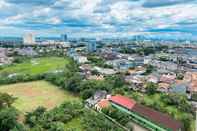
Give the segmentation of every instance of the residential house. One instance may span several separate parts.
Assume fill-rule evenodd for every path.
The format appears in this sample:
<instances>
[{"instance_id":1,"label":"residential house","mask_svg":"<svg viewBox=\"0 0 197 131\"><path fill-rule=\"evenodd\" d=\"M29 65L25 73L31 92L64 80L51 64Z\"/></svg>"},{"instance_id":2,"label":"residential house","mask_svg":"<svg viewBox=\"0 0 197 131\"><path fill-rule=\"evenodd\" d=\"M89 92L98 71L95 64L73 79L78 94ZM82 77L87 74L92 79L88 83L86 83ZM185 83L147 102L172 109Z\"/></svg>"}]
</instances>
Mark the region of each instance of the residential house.
<instances>
[{"instance_id":1,"label":"residential house","mask_svg":"<svg viewBox=\"0 0 197 131\"><path fill-rule=\"evenodd\" d=\"M4 48L0 48L0 67L1 65L10 64L12 62L12 58L8 57L6 54L7 50Z\"/></svg>"},{"instance_id":2,"label":"residential house","mask_svg":"<svg viewBox=\"0 0 197 131\"><path fill-rule=\"evenodd\" d=\"M147 82L151 82L157 84L159 81L159 77L154 75L151 75L147 76Z\"/></svg>"},{"instance_id":3,"label":"residential house","mask_svg":"<svg viewBox=\"0 0 197 131\"><path fill-rule=\"evenodd\" d=\"M130 68L135 68L136 66L135 62L132 60L121 59L117 59L115 60L107 61L106 64L111 65L117 70L124 71L126 71Z\"/></svg>"},{"instance_id":4,"label":"residential house","mask_svg":"<svg viewBox=\"0 0 197 131\"><path fill-rule=\"evenodd\" d=\"M104 76L102 75L88 75L87 74L86 79L91 80L104 80Z\"/></svg>"},{"instance_id":5,"label":"residential house","mask_svg":"<svg viewBox=\"0 0 197 131\"><path fill-rule=\"evenodd\" d=\"M185 94L188 92L186 92L189 86L189 83L185 82L180 82L182 83L176 83L171 86L170 91L170 92L175 93L181 94Z\"/></svg>"},{"instance_id":6,"label":"residential house","mask_svg":"<svg viewBox=\"0 0 197 131\"><path fill-rule=\"evenodd\" d=\"M196 93L197 91L197 72L192 72L191 75L191 82L190 80L189 88L188 88L190 93Z\"/></svg>"},{"instance_id":7,"label":"residential house","mask_svg":"<svg viewBox=\"0 0 197 131\"><path fill-rule=\"evenodd\" d=\"M103 68L95 66L93 69L97 71L101 74L106 75L112 75L117 73L118 72L113 69Z\"/></svg>"},{"instance_id":8,"label":"residential house","mask_svg":"<svg viewBox=\"0 0 197 131\"><path fill-rule=\"evenodd\" d=\"M95 105L95 109L98 111L100 111L105 108L109 107L110 103L107 99L103 99L101 100Z\"/></svg>"},{"instance_id":9,"label":"residential house","mask_svg":"<svg viewBox=\"0 0 197 131\"><path fill-rule=\"evenodd\" d=\"M166 83L159 83L158 85L158 89L157 89L159 92L168 93L170 89L170 84Z\"/></svg>"},{"instance_id":10,"label":"residential house","mask_svg":"<svg viewBox=\"0 0 197 131\"><path fill-rule=\"evenodd\" d=\"M132 75L128 75L130 76L125 76L125 82L131 85L128 87L134 90L139 90L143 92L145 92L145 90L144 86L145 80L144 76L138 75L133 75L135 76Z\"/></svg>"},{"instance_id":11,"label":"residential house","mask_svg":"<svg viewBox=\"0 0 197 131\"><path fill-rule=\"evenodd\" d=\"M88 62L88 60L86 56L84 56L76 55L72 58L76 61L78 62L76 63L83 64Z\"/></svg>"},{"instance_id":12,"label":"residential house","mask_svg":"<svg viewBox=\"0 0 197 131\"><path fill-rule=\"evenodd\" d=\"M175 82L176 78L176 74L170 73L172 74L169 73L167 74L163 74L160 78L160 82L163 83L173 84Z\"/></svg>"},{"instance_id":13,"label":"residential house","mask_svg":"<svg viewBox=\"0 0 197 131\"><path fill-rule=\"evenodd\" d=\"M102 90L98 90L100 91L96 91L94 95L85 101L87 107L93 107L101 100L105 98L106 98L107 94L107 92Z\"/></svg>"},{"instance_id":14,"label":"residential house","mask_svg":"<svg viewBox=\"0 0 197 131\"><path fill-rule=\"evenodd\" d=\"M153 66L157 67L159 69L172 71L173 72L177 70L177 64L174 63L169 61L164 61L166 62L157 60L152 60L150 64Z\"/></svg>"},{"instance_id":15,"label":"residential house","mask_svg":"<svg viewBox=\"0 0 197 131\"><path fill-rule=\"evenodd\" d=\"M36 56L39 54L31 47L26 47L28 48L18 49L17 52L18 54L24 56Z\"/></svg>"}]
</instances>

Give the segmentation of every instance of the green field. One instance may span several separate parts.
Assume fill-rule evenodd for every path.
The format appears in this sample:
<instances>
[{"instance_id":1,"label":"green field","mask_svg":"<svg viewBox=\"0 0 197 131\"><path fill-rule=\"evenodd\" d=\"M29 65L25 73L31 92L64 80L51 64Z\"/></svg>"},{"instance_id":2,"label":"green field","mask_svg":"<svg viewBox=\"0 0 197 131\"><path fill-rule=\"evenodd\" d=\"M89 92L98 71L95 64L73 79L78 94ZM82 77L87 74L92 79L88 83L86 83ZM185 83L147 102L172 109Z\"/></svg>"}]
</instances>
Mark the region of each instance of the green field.
<instances>
[{"instance_id":1,"label":"green field","mask_svg":"<svg viewBox=\"0 0 197 131\"><path fill-rule=\"evenodd\" d=\"M41 74L46 72L53 71L61 69L65 67L66 66L64 65L69 63L69 60L65 58L61 57L43 57L41 58L35 58L28 60L26 60L22 63L18 64L14 64L4 68L1 71L0 69L0 74L4 76L11 74L16 74L14 73L21 74L27 74L34 75Z\"/></svg>"},{"instance_id":2,"label":"green field","mask_svg":"<svg viewBox=\"0 0 197 131\"><path fill-rule=\"evenodd\" d=\"M31 111L35 109L39 106L43 106L47 108L47 109L51 109L61 104L62 102L67 101L79 100L79 98L64 90L62 90L55 86L45 81L36 81L34 82L22 83L0 86L0 92L2 92L10 94L17 98L16 102L12 105L15 107L20 111L24 113L24 112Z\"/></svg>"}]
</instances>

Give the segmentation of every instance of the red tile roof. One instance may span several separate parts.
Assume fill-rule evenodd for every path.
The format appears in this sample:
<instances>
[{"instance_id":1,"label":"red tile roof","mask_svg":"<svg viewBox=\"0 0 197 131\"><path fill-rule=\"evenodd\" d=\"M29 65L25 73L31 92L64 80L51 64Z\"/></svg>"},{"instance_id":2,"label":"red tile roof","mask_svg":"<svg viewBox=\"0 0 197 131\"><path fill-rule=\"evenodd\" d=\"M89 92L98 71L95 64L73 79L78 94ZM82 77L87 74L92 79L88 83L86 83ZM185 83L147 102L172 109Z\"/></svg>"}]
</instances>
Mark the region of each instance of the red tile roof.
<instances>
[{"instance_id":1,"label":"red tile roof","mask_svg":"<svg viewBox=\"0 0 197 131\"><path fill-rule=\"evenodd\" d=\"M118 95L114 96L113 95L110 99L110 101L112 101L114 103L124 107L128 109L132 109L135 105L136 103L134 100L124 96Z\"/></svg>"},{"instance_id":2,"label":"red tile roof","mask_svg":"<svg viewBox=\"0 0 197 131\"><path fill-rule=\"evenodd\" d=\"M110 104L108 100L106 99L104 99L102 100L97 103L100 108L105 108L109 106Z\"/></svg>"},{"instance_id":3,"label":"red tile roof","mask_svg":"<svg viewBox=\"0 0 197 131\"><path fill-rule=\"evenodd\" d=\"M166 114L159 112L151 108L144 106L140 104L134 104L136 105L132 108L132 112L133 111L151 121L156 123L160 125L163 125L163 127L171 129L174 131L176 131L181 128L182 128L182 126L181 122L178 121L174 119L170 116Z\"/></svg>"}]
</instances>

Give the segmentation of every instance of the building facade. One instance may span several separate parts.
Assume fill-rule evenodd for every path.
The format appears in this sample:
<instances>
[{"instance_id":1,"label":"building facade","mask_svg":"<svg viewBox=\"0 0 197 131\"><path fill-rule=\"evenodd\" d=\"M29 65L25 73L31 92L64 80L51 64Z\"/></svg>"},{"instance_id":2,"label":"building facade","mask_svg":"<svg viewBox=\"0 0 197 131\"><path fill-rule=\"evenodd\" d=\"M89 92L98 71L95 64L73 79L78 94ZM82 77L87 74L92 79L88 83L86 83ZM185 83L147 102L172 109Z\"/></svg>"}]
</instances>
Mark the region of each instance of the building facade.
<instances>
[{"instance_id":1,"label":"building facade","mask_svg":"<svg viewBox=\"0 0 197 131\"><path fill-rule=\"evenodd\" d=\"M87 43L87 52L96 52L97 48L97 44L96 41L91 41Z\"/></svg>"},{"instance_id":2,"label":"building facade","mask_svg":"<svg viewBox=\"0 0 197 131\"><path fill-rule=\"evenodd\" d=\"M25 34L23 38L23 43L26 44L35 44L35 38L33 34L31 33L27 33L29 34Z\"/></svg>"}]
</instances>

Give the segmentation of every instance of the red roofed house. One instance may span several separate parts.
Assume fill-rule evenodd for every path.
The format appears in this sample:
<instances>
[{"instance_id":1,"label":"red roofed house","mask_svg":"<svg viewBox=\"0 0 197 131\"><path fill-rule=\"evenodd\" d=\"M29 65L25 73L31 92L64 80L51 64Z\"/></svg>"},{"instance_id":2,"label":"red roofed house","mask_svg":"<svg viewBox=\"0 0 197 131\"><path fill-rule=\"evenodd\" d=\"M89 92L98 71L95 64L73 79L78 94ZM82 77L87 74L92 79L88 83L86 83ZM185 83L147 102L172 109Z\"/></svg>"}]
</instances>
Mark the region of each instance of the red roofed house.
<instances>
[{"instance_id":1,"label":"red roofed house","mask_svg":"<svg viewBox=\"0 0 197 131\"><path fill-rule=\"evenodd\" d=\"M102 99L102 100L98 102L95 106L96 110L101 111L101 109L106 108L110 105L110 102L106 99Z\"/></svg>"},{"instance_id":2,"label":"red roofed house","mask_svg":"<svg viewBox=\"0 0 197 131\"><path fill-rule=\"evenodd\" d=\"M182 126L181 122L177 121L173 119L168 115L157 111L151 108L144 106L140 104L136 103L136 101L127 97L119 95L115 95L117 96L112 96L109 100L111 103L111 105L118 109L127 113L130 114L131 117L134 123L136 123L141 126L149 130L156 131L182 131Z\"/></svg>"},{"instance_id":3,"label":"red roofed house","mask_svg":"<svg viewBox=\"0 0 197 131\"><path fill-rule=\"evenodd\" d=\"M135 101L127 97L119 95L115 95L117 96L113 96L110 98L110 102L111 101L116 104L124 107L128 109L132 109L133 107L136 103Z\"/></svg>"}]
</instances>

